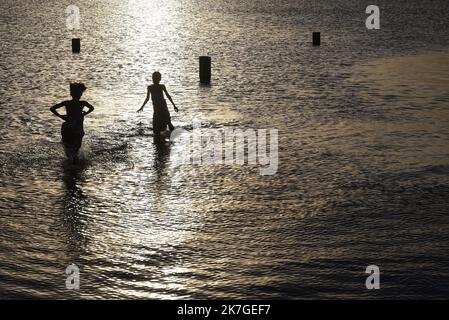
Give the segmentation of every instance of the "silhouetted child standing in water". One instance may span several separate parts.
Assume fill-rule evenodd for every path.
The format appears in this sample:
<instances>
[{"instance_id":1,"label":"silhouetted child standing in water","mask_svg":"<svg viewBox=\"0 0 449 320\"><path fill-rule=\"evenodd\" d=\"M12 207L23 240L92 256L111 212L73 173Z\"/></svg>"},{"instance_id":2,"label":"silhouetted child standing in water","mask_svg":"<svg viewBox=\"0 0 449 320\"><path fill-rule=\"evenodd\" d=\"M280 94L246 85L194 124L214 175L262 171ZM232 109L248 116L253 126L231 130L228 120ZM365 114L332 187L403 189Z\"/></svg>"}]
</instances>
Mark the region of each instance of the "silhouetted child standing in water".
<instances>
[{"instance_id":1,"label":"silhouetted child standing in water","mask_svg":"<svg viewBox=\"0 0 449 320\"><path fill-rule=\"evenodd\" d=\"M67 157L74 163L78 163L78 152L81 147L84 134L84 129L83 124L85 116L94 111L94 107L85 101L80 101L81 96L86 89L85 85L81 83L70 84L70 93L73 99L71 100L64 101L50 108L51 112L60 118L65 121L62 125L61 131L62 139ZM66 111L66 115L62 115L56 110L65 106ZM89 110L84 111L84 107Z\"/></svg>"},{"instance_id":2,"label":"silhouetted child standing in water","mask_svg":"<svg viewBox=\"0 0 449 320\"><path fill-rule=\"evenodd\" d=\"M178 109L175 105L164 84L160 84L161 78L161 74L158 72L154 72L152 76L153 85L148 86L146 98L141 108L136 112L141 112L149 100L151 94L153 106L153 131L155 136L159 137L160 135L168 126L170 131L174 131L174 126L172 125L169 111L167 105L166 101L164 98L164 93L172 104L176 112L178 112Z\"/></svg>"}]
</instances>

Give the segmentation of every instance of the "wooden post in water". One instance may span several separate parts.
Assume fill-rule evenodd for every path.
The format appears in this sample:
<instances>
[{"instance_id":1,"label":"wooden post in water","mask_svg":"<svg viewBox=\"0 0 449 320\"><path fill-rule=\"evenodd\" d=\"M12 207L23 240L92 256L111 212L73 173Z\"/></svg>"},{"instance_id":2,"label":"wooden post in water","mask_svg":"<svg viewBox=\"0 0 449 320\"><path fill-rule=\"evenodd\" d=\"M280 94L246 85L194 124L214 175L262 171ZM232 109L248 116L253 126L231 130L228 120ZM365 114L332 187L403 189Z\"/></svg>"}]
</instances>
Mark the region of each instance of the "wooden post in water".
<instances>
[{"instance_id":1,"label":"wooden post in water","mask_svg":"<svg viewBox=\"0 0 449 320\"><path fill-rule=\"evenodd\" d=\"M200 56L199 59L199 67L200 83L203 84L210 84L211 80L211 57L209 56Z\"/></svg>"},{"instance_id":2,"label":"wooden post in water","mask_svg":"<svg viewBox=\"0 0 449 320\"><path fill-rule=\"evenodd\" d=\"M313 32L313 45L316 46L320 46L320 32Z\"/></svg>"},{"instance_id":3,"label":"wooden post in water","mask_svg":"<svg viewBox=\"0 0 449 320\"><path fill-rule=\"evenodd\" d=\"M81 43L80 45L80 40L79 38L75 38L73 39L72 40L72 53L80 53L80 49Z\"/></svg>"}]
</instances>

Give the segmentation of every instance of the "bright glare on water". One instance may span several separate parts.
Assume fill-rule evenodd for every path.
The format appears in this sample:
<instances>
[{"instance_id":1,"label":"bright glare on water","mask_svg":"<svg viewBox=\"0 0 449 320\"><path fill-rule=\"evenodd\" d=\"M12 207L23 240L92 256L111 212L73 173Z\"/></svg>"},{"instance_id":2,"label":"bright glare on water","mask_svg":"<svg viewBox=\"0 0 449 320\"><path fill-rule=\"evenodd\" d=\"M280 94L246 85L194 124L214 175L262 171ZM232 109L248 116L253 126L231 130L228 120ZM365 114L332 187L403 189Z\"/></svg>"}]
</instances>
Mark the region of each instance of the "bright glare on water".
<instances>
[{"instance_id":1,"label":"bright glare on water","mask_svg":"<svg viewBox=\"0 0 449 320\"><path fill-rule=\"evenodd\" d=\"M382 9L381 30L368 32L365 27L365 4L358 1L181 0L75 1L81 11L81 31L68 31L65 22L66 1L3 0L0 5L0 111L0 298L142 298L161 299L204 298L412 298L448 297L449 206L449 33L447 1L376 1ZM171 112L174 126L192 131L192 119L200 119L204 129L279 129L279 165L276 175L260 176L258 165L177 165L174 159L184 152L175 145L158 149L152 141L152 105L137 115L153 71L160 70L163 80L181 112ZM60 120L51 114L48 107L69 98L69 82L83 81L88 88L83 98L95 106L95 111L86 118L82 165L67 165L60 141ZM212 56L212 86L198 85L198 58L201 54ZM77 292L65 289L65 268L73 263L81 268L81 287ZM382 290L370 291L365 288L366 266L374 264L381 268ZM69 48L73 37L81 37L81 54L74 56ZM322 34L322 46L311 47L311 32L319 30Z\"/></svg>"}]
</instances>

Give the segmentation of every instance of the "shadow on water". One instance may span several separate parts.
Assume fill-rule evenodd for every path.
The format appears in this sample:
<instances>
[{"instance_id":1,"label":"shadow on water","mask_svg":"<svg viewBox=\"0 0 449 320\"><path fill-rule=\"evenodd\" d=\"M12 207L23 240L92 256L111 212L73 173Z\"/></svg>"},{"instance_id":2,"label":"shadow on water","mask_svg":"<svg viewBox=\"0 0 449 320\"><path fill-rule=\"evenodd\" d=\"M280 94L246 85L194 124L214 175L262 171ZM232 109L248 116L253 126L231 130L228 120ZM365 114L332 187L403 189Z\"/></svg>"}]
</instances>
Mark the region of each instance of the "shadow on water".
<instances>
[{"instance_id":1,"label":"shadow on water","mask_svg":"<svg viewBox=\"0 0 449 320\"><path fill-rule=\"evenodd\" d=\"M163 177L165 172L170 153L170 144L155 137L153 138L155 150L155 157L154 166L157 176L157 182L160 182L162 177Z\"/></svg>"},{"instance_id":2,"label":"shadow on water","mask_svg":"<svg viewBox=\"0 0 449 320\"><path fill-rule=\"evenodd\" d=\"M154 148L155 156L153 166L156 175L155 180L155 197L154 202L155 208L157 208L158 212L166 212L166 208L164 199L164 195L166 194L168 186L165 178L167 177L167 165L170 154L170 146L166 141L162 141L155 137L153 140L154 144Z\"/></svg>"},{"instance_id":3,"label":"shadow on water","mask_svg":"<svg viewBox=\"0 0 449 320\"><path fill-rule=\"evenodd\" d=\"M83 209L88 201L88 197L84 193L80 186L83 180L83 176L84 172L87 167L87 163L84 161L77 165L70 164L66 161L63 165L64 199L63 197L63 222L66 232L67 242L69 255L78 254L83 251L87 240L84 235L84 230L86 226L86 222L83 216Z\"/></svg>"}]
</instances>

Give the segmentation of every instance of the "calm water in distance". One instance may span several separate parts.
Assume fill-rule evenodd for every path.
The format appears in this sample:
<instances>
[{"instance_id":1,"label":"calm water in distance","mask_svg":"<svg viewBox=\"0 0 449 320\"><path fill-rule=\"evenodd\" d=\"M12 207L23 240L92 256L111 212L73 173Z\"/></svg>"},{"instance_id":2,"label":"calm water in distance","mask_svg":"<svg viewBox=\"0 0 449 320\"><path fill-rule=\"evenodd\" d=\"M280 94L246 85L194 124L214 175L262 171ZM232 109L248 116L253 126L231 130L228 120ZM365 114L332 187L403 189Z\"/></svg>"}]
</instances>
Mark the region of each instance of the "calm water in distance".
<instances>
[{"instance_id":1,"label":"calm water in distance","mask_svg":"<svg viewBox=\"0 0 449 320\"><path fill-rule=\"evenodd\" d=\"M142 298L149 299L214 298L300 299L315 298L447 298L449 291L449 104L449 32L448 1L376 1L381 9L381 30L369 31L365 29L366 5L358 1L277 1L259 0L75 1L81 10L81 31L67 31L65 24L65 1L3 0L0 5L0 279L0 298ZM158 70L181 111L173 116L174 125L190 131L192 119L201 119L205 130L230 128L279 129L279 167L276 176L260 176L258 165L175 166L173 160L182 150L156 149L151 138L151 105L143 113L135 114L145 98L145 91L154 70ZM69 98L68 83L82 80L88 88L84 98L97 108L85 122L84 165L74 168L66 165L60 141L60 120L50 114L49 106ZM197 57L206 54L213 56L213 79L211 88L198 85ZM81 290L69 292L65 287L65 268L73 262L81 268ZM365 290L365 267L374 264L381 268L381 291ZM82 53L74 56L70 51L71 37L81 37ZM312 31L322 32L322 47L310 46Z\"/></svg>"}]
</instances>

